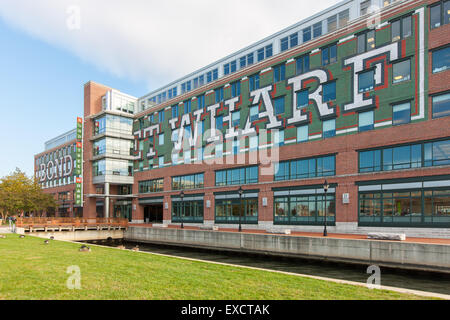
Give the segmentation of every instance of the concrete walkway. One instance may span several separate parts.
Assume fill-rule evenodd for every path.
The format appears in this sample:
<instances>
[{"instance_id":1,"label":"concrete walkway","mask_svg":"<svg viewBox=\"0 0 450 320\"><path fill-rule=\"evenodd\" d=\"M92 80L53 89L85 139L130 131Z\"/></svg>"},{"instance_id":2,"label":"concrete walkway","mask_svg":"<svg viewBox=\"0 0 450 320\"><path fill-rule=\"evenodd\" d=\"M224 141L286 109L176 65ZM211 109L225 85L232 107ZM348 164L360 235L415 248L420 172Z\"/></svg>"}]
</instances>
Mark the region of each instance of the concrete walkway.
<instances>
[{"instance_id":1,"label":"concrete walkway","mask_svg":"<svg viewBox=\"0 0 450 320\"><path fill-rule=\"evenodd\" d=\"M432 238L421 238L407 237L405 241L400 241L403 242L433 244L450 245L450 239ZM340 234L328 233L328 238L335 239L341 239L364 240L368 240L367 235L349 234ZM323 238L323 233L305 232L297 232L293 231L290 235L282 235L287 237L291 236L302 237L314 237ZM266 234L268 235L273 234L267 232L263 230L247 230L243 229L241 233L256 234ZM220 228L218 232L238 232L238 229L226 228ZM138 227L153 228L153 226L148 224L132 224L131 227ZM198 227L193 227L184 225L184 229L189 230L202 230ZM174 225L169 225L168 228L171 229L182 229L178 226ZM376 241L384 241L382 240L373 240Z\"/></svg>"}]
</instances>

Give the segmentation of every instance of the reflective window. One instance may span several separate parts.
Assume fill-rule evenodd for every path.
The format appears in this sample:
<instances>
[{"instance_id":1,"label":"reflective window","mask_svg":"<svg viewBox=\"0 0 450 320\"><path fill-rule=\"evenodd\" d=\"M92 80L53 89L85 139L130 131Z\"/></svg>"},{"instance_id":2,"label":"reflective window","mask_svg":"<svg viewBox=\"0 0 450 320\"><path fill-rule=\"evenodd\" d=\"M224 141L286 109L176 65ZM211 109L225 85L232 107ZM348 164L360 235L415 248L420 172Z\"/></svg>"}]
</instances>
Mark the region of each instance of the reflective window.
<instances>
[{"instance_id":1,"label":"reflective window","mask_svg":"<svg viewBox=\"0 0 450 320\"><path fill-rule=\"evenodd\" d=\"M141 181L139 183L139 193L143 194L148 193L164 192L163 191L163 185L164 180L162 179L155 179L157 180Z\"/></svg>"},{"instance_id":2,"label":"reflective window","mask_svg":"<svg viewBox=\"0 0 450 320\"><path fill-rule=\"evenodd\" d=\"M294 160L286 161L281 162L275 165L275 175L274 177L275 181L279 181L301 179L305 179L335 175L335 156L327 156L325 157L321 157L305 159Z\"/></svg>"},{"instance_id":3,"label":"reflective window","mask_svg":"<svg viewBox=\"0 0 450 320\"><path fill-rule=\"evenodd\" d=\"M393 125L400 125L410 123L411 119L411 106L410 102L406 103L405 103L393 106Z\"/></svg>"},{"instance_id":4,"label":"reflective window","mask_svg":"<svg viewBox=\"0 0 450 320\"><path fill-rule=\"evenodd\" d=\"M237 185L258 183L258 166L253 166L251 167L246 167L233 169L216 171L216 180L215 182L216 186Z\"/></svg>"},{"instance_id":5,"label":"reflective window","mask_svg":"<svg viewBox=\"0 0 450 320\"><path fill-rule=\"evenodd\" d=\"M281 65L276 66L275 65L273 74L274 76L274 83L276 83L280 81L285 80L285 64L281 64Z\"/></svg>"},{"instance_id":6,"label":"reflective window","mask_svg":"<svg viewBox=\"0 0 450 320\"><path fill-rule=\"evenodd\" d=\"M308 126L307 125L303 126L297 127L297 142L304 142L308 141L309 134L308 131Z\"/></svg>"},{"instance_id":7,"label":"reflective window","mask_svg":"<svg viewBox=\"0 0 450 320\"><path fill-rule=\"evenodd\" d=\"M275 114L278 115L284 114L285 110L285 99L284 97L280 97L275 99L274 100L274 104Z\"/></svg>"},{"instance_id":8,"label":"reflective window","mask_svg":"<svg viewBox=\"0 0 450 320\"><path fill-rule=\"evenodd\" d=\"M314 38L320 37L322 34L322 22L320 22L313 25L313 34Z\"/></svg>"},{"instance_id":9,"label":"reflective window","mask_svg":"<svg viewBox=\"0 0 450 320\"><path fill-rule=\"evenodd\" d=\"M334 119L329 120L323 121L323 137L326 138L334 137L336 134L336 120Z\"/></svg>"},{"instance_id":10,"label":"reflective window","mask_svg":"<svg viewBox=\"0 0 450 320\"><path fill-rule=\"evenodd\" d=\"M240 124L240 112L239 110L232 113L232 126L234 127L238 127Z\"/></svg>"},{"instance_id":11,"label":"reflective window","mask_svg":"<svg viewBox=\"0 0 450 320\"><path fill-rule=\"evenodd\" d=\"M433 96L432 100L433 118L439 118L447 116L450 116L450 93L445 93L447 94L444 94Z\"/></svg>"},{"instance_id":12,"label":"reflective window","mask_svg":"<svg viewBox=\"0 0 450 320\"><path fill-rule=\"evenodd\" d=\"M372 111L367 111L369 112L365 112L359 113L359 132L362 132L375 129L374 128L374 112Z\"/></svg>"},{"instance_id":13,"label":"reflective window","mask_svg":"<svg viewBox=\"0 0 450 320\"><path fill-rule=\"evenodd\" d=\"M259 106L255 105L257 106L254 106L250 107L250 122L257 121L259 118Z\"/></svg>"},{"instance_id":14,"label":"reflective window","mask_svg":"<svg viewBox=\"0 0 450 320\"><path fill-rule=\"evenodd\" d=\"M329 101L336 100L336 82L334 81L323 85L323 102L327 102Z\"/></svg>"},{"instance_id":15,"label":"reflective window","mask_svg":"<svg viewBox=\"0 0 450 320\"><path fill-rule=\"evenodd\" d=\"M323 66L337 62L337 46L338 45L335 44L331 45L322 49L322 64Z\"/></svg>"},{"instance_id":16,"label":"reflective window","mask_svg":"<svg viewBox=\"0 0 450 320\"><path fill-rule=\"evenodd\" d=\"M449 23L450 23L450 1L442 1L435 5L430 8L430 25L431 29L433 29Z\"/></svg>"},{"instance_id":17,"label":"reflective window","mask_svg":"<svg viewBox=\"0 0 450 320\"><path fill-rule=\"evenodd\" d=\"M433 57L432 66L432 72L435 73L445 71L450 68L450 47L446 47L446 48L441 49L434 51L433 50L432 59Z\"/></svg>"},{"instance_id":18,"label":"reflective window","mask_svg":"<svg viewBox=\"0 0 450 320\"><path fill-rule=\"evenodd\" d=\"M215 199L215 223L231 223L236 224L240 222L243 224L258 224L258 198L236 198L234 199Z\"/></svg>"},{"instance_id":19,"label":"reflective window","mask_svg":"<svg viewBox=\"0 0 450 320\"><path fill-rule=\"evenodd\" d=\"M309 55L305 55L296 59L296 74L299 75L308 72L310 69L310 62Z\"/></svg>"},{"instance_id":20,"label":"reflective window","mask_svg":"<svg viewBox=\"0 0 450 320\"><path fill-rule=\"evenodd\" d=\"M411 79L411 63L409 59L404 61L396 63L393 64L393 82L394 84L409 80Z\"/></svg>"},{"instance_id":21,"label":"reflective window","mask_svg":"<svg viewBox=\"0 0 450 320\"><path fill-rule=\"evenodd\" d=\"M370 71L363 72L358 75L358 89L359 93L361 93L369 91L374 89L375 80L374 78L374 74L375 74L374 70L370 70Z\"/></svg>"},{"instance_id":22,"label":"reflective window","mask_svg":"<svg viewBox=\"0 0 450 320\"><path fill-rule=\"evenodd\" d=\"M310 41L311 39L311 27L309 27L304 29L303 30L303 41L304 43Z\"/></svg>"},{"instance_id":23,"label":"reflective window","mask_svg":"<svg viewBox=\"0 0 450 320\"><path fill-rule=\"evenodd\" d=\"M257 75L250 76L249 79L249 89L251 93L253 91L259 89L259 84L260 78L259 74L255 74Z\"/></svg>"},{"instance_id":24,"label":"reflective window","mask_svg":"<svg viewBox=\"0 0 450 320\"><path fill-rule=\"evenodd\" d=\"M189 175L183 176L172 177L172 190L177 190L196 189L203 188L204 186L204 173L200 173L200 174Z\"/></svg>"},{"instance_id":25,"label":"reflective window","mask_svg":"<svg viewBox=\"0 0 450 320\"><path fill-rule=\"evenodd\" d=\"M307 107L309 104L309 90L305 89L307 90L304 90L297 92L297 109L301 109Z\"/></svg>"}]
</instances>

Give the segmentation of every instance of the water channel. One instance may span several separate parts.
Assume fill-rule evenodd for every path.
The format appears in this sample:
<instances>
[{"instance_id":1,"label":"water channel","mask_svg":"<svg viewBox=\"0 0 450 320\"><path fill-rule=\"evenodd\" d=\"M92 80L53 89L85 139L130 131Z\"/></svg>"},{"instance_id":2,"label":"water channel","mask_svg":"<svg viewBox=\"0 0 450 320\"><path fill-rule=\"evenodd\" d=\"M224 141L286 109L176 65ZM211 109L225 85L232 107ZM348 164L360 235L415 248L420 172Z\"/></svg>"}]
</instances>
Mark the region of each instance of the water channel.
<instances>
[{"instance_id":1,"label":"water channel","mask_svg":"<svg viewBox=\"0 0 450 320\"><path fill-rule=\"evenodd\" d=\"M172 256L183 257L216 262L261 268L270 270L274 270L309 275L366 283L371 274L366 273L369 265L361 265L312 260L297 258L278 257L262 255L193 248L154 244L148 244L123 241L115 241L113 242L103 242L99 244L110 246L115 246L124 245L127 249L131 249L138 245L140 251L150 252ZM431 292L446 294L450 294L450 274L409 270L381 267L381 285Z\"/></svg>"}]
</instances>

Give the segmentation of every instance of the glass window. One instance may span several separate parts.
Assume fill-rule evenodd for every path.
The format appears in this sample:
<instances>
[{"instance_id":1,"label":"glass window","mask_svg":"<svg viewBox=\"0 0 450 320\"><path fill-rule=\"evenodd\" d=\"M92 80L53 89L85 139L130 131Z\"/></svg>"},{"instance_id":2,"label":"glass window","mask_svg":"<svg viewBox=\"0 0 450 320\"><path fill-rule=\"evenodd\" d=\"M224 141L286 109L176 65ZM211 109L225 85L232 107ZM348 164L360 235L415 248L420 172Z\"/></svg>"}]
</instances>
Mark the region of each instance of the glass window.
<instances>
[{"instance_id":1,"label":"glass window","mask_svg":"<svg viewBox=\"0 0 450 320\"><path fill-rule=\"evenodd\" d=\"M432 100L433 118L439 118L447 116L450 116L450 93L445 93L447 94L438 95L433 97Z\"/></svg>"},{"instance_id":2,"label":"glass window","mask_svg":"<svg viewBox=\"0 0 450 320\"><path fill-rule=\"evenodd\" d=\"M249 145L250 151L257 150L258 148L258 136L251 136L249 139Z\"/></svg>"},{"instance_id":3,"label":"glass window","mask_svg":"<svg viewBox=\"0 0 450 320\"><path fill-rule=\"evenodd\" d=\"M266 58L268 58L272 56L273 54L273 49L272 44L265 47L265 52Z\"/></svg>"},{"instance_id":4,"label":"glass window","mask_svg":"<svg viewBox=\"0 0 450 320\"><path fill-rule=\"evenodd\" d=\"M241 90L240 82L238 81L239 82L235 82L231 85L232 97L235 97L240 96Z\"/></svg>"},{"instance_id":5,"label":"glass window","mask_svg":"<svg viewBox=\"0 0 450 320\"><path fill-rule=\"evenodd\" d=\"M178 106L176 105L177 106L172 106L172 118L174 118L178 117Z\"/></svg>"},{"instance_id":6,"label":"glass window","mask_svg":"<svg viewBox=\"0 0 450 320\"><path fill-rule=\"evenodd\" d=\"M341 28L348 24L349 18L349 9L346 9L338 14L339 22L339 28Z\"/></svg>"},{"instance_id":7,"label":"glass window","mask_svg":"<svg viewBox=\"0 0 450 320\"><path fill-rule=\"evenodd\" d=\"M224 67L224 75L226 75L230 74L230 64L228 63L229 64L225 64Z\"/></svg>"},{"instance_id":8,"label":"glass window","mask_svg":"<svg viewBox=\"0 0 450 320\"><path fill-rule=\"evenodd\" d=\"M254 62L254 53L251 53L247 55L247 63L248 65L252 65Z\"/></svg>"},{"instance_id":9,"label":"glass window","mask_svg":"<svg viewBox=\"0 0 450 320\"><path fill-rule=\"evenodd\" d=\"M313 25L313 34L314 38L320 37L322 34L322 22L320 22Z\"/></svg>"},{"instance_id":10,"label":"glass window","mask_svg":"<svg viewBox=\"0 0 450 320\"><path fill-rule=\"evenodd\" d=\"M230 69L231 73L232 73L236 72L237 68L236 60L235 60L231 62L230 65Z\"/></svg>"},{"instance_id":11,"label":"glass window","mask_svg":"<svg viewBox=\"0 0 450 320\"><path fill-rule=\"evenodd\" d=\"M162 123L164 122L164 111L159 111L158 115L159 117L159 122Z\"/></svg>"},{"instance_id":12,"label":"glass window","mask_svg":"<svg viewBox=\"0 0 450 320\"><path fill-rule=\"evenodd\" d=\"M297 92L297 109L300 109L305 108L308 106L309 102L309 90L304 90Z\"/></svg>"},{"instance_id":13,"label":"glass window","mask_svg":"<svg viewBox=\"0 0 450 320\"><path fill-rule=\"evenodd\" d=\"M374 70L370 70L370 71L363 72L358 75L358 89L359 93L361 93L369 91L374 89L374 85L375 81L374 76Z\"/></svg>"},{"instance_id":14,"label":"glass window","mask_svg":"<svg viewBox=\"0 0 450 320\"><path fill-rule=\"evenodd\" d=\"M223 116L221 115L222 116L217 116L216 119L216 129L220 131L223 130Z\"/></svg>"},{"instance_id":15,"label":"glass window","mask_svg":"<svg viewBox=\"0 0 450 320\"><path fill-rule=\"evenodd\" d=\"M257 121L259 118L259 106L255 105L257 106L254 106L250 107L250 122Z\"/></svg>"},{"instance_id":16,"label":"glass window","mask_svg":"<svg viewBox=\"0 0 450 320\"><path fill-rule=\"evenodd\" d=\"M309 55L307 55L297 58L296 63L296 74L299 75L308 72L310 69L310 62Z\"/></svg>"},{"instance_id":17,"label":"glass window","mask_svg":"<svg viewBox=\"0 0 450 320\"><path fill-rule=\"evenodd\" d=\"M258 50L257 53L258 62L262 61L262 59L263 61L265 57L264 52L265 54L264 49L265 48L262 48Z\"/></svg>"},{"instance_id":18,"label":"glass window","mask_svg":"<svg viewBox=\"0 0 450 320\"><path fill-rule=\"evenodd\" d=\"M294 47L298 45L298 33L295 33L289 36L290 48Z\"/></svg>"},{"instance_id":19,"label":"glass window","mask_svg":"<svg viewBox=\"0 0 450 320\"><path fill-rule=\"evenodd\" d=\"M322 64L323 66L334 63L337 61L337 45L335 44L330 46L329 46L322 49Z\"/></svg>"},{"instance_id":20,"label":"glass window","mask_svg":"<svg viewBox=\"0 0 450 320\"><path fill-rule=\"evenodd\" d=\"M307 125L303 126L297 127L297 142L304 142L308 141L308 126Z\"/></svg>"},{"instance_id":21,"label":"glass window","mask_svg":"<svg viewBox=\"0 0 450 320\"><path fill-rule=\"evenodd\" d=\"M216 103L218 103L222 101L223 101L224 97L223 95L224 93L223 88L220 88L215 90L215 99Z\"/></svg>"},{"instance_id":22,"label":"glass window","mask_svg":"<svg viewBox=\"0 0 450 320\"><path fill-rule=\"evenodd\" d=\"M160 133L162 134L159 134L158 138L159 144L159 146L164 145L164 133Z\"/></svg>"},{"instance_id":23,"label":"glass window","mask_svg":"<svg viewBox=\"0 0 450 320\"><path fill-rule=\"evenodd\" d=\"M253 166L251 167L239 168L233 169L216 171L216 186L225 185L233 185L258 183L258 166Z\"/></svg>"},{"instance_id":24,"label":"glass window","mask_svg":"<svg viewBox=\"0 0 450 320\"><path fill-rule=\"evenodd\" d=\"M259 89L259 81L260 79L259 74L255 74L257 75L250 76L249 81L249 89L251 93L253 91Z\"/></svg>"},{"instance_id":25,"label":"glass window","mask_svg":"<svg viewBox=\"0 0 450 320\"><path fill-rule=\"evenodd\" d=\"M327 26L328 32L332 32L337 30L337 15L336 15L329 17L327 20Z\"/></svg>"},{"instance_id":26,"label":"glass window","mask_svg":"<svg viewBox=\"0 0 450 320\"><path fill-rule=\"evenodd\" d=\"M398 125L410 123L411 119L411 110L410 102L406 103L405 103L398 105L393 106L393 125Z\"/></svg>"},{"instance_id":27,"label":"glass window","mask_svg":"<svg viewBox=\"0 0 450 320\"><path fill-rule=\"evenodd\" d=\"M275 130L274 133L274 144L277 146L283 146L284 144L285 139L284 136L284 130Z\"/></svg>"},{"instance_id":28,"label":"glass window","mask_svg":"<svg viewBox=\"0 0 450 320\"><path fill-rule=\"evenodd\" d=\"M281 45L281 52L285 51L289 49L289 44L288 37L287 37L280 39Z\"/></svg>"},{"instance_id":29,"label":"glass window","mask_svg":"<svg viewBox=\"0 0 450 320\"><path fill-rule=\"evenodd\" d=\"M285 106L284 97L278 97L280 98L276 98L274 101L275 114L277 115L284 114L285 110Z\"/></svg>"},{"instance_id":30,"label":"glass window","mask_svg":"<svg viewBox=\"0 0 450 320\"><path fill-rule=\"evenodd\" d=\"M368 172L381 171L381 150L373 150L375 151L371 151L361 152L359 154L359 171L362 172Z\"/></svg>"},{"instance_id":31,"label":"glass window","mask_svg":"<svg viewBox=\"0 0 450 320\"><path fill-rule=\"evenodd\" d=\"M335 123L336 125L336 120L334 119L329 120L323 121L323 137L325 138L334 137L336 134L336 128Z\"/></svg>"},{"instance_id":32,"label":"glass window","mask_svg":"<svg viewBox=\"0 0 450 320\"><path fill-rule=\"evenodd\" d=\"M241 69L246 67L246 65L247 61L245 55L244 57L241 57L240 60L240 67Z\"/></svg>"},{"instance_id":33,"label":"glass window","mask_svg":"<svg viewBox=\"0 0 450 320\"><path fill-rule=\"evenodd\" d=\"M441 14L441 9L442 5L440 2L439 4L430 8L430 21L431 29L433 29L441 26L442 21Z\"/></svg>"},{"instance_id":34,"label":"glass window","mask_svg":"<svg viewBox=\"0 0 450 320\"><path fill-rule=\"evenodd\" d=\"M336 82L334 81L323 85L323 102L327 102L329 101L336 100Z\"/></svg>"},{"instance_id":35,"label":"glass window","mask_svg":"<svg viewBox=\"0 0 450 320\"><path fill-rule=\"evenodd\" d=\"M303 41L304 43L310 41L311 39L311 27L309 27L304 29L303 30Z\"/></svg>"},{"instance_id":36,"label":"glass window","mask_svg":"<svg viewBox=\"0 0 450 320\"><path fill-rule=\"evenodd\" d=\"M403 39L412 35L412 16L409 16L402 19L402 37Z\"/></svg>"},{"instance_id":37,"label":"glass window","mask_svg":"<svg viewBox=\"0 0 450 320\"><path fill-rule=\"evenodd\" d=\"M362 132L375 129L374 128L374 113L373 111L369 111L367 112L359 113L359 131Z\"/></svg>"},{"instance_id":38,"label":"glass window","mask_svg":"<svg viewBox=\"0 0 450 320\"><path fill-rule=\"evenodd\" d=\"M440 72L445 71L450 68L450 46L445 48L434 51L433 50L432 56L433 60L432 63L432 67L433 73L437 73Z\"/></svg>"},{"instance_id":39,"label":"glass window","mask_svg":"<svg viewBox=\"0 0 450 320\"><path fill-rule=\"evenodd\" d=\"M236 111L232 113L232 126L235 127L239 126L240 124L240 111Z\"/></svg>"},{"instance_id":40,"label":"glass window","mask_svg":"<svg viewBox=\"0 0 450 320\"><path fill-rule=\"evenodd\" d=\"M285 65L284 64L274 67L274 83L284 80L285 80Z\"/></svg>"},{"instance_id":41,"label":"glass window","mask_svg":"<svg viewBox=\"0 0 450 320\"><path fill-rule=\"evenodd\" d=\"M164 165L164 156L160 156L158 159L158 161L159 167L163 167Z\"/></svg>"},{"instance_id":42,"label":"glass window","mask_svg":"<svg viewBox=\"0 0 450 320\"><path fill-rule=\"evenodd\" d=\"M363 16L367 14L368 12L368 10L371 4L371 0L368 0L361 2L360 7L360 15Z\"/></svg>"},{"instance_id":43,"label":"glass window","mask_svg":"<svg viewBox=\"0 0 450 320\"><path fill-rule=\"evenodd\" d=\"M359 35L358 34L357 41L357 48L358 53L362 53L375 48L375 30L371 30L366 32Z\"/></svg>"},{"instance_id":44,"label":"glass window","mask_svg":"<svg viewBox=\"0 0 450 320\"><path fill-rule=\"evenodd\" d=\"M410 80L411 78L411 63L409 59L404 61L393 64L393 82L394 84Z\"/></svg>"}]
</instances>

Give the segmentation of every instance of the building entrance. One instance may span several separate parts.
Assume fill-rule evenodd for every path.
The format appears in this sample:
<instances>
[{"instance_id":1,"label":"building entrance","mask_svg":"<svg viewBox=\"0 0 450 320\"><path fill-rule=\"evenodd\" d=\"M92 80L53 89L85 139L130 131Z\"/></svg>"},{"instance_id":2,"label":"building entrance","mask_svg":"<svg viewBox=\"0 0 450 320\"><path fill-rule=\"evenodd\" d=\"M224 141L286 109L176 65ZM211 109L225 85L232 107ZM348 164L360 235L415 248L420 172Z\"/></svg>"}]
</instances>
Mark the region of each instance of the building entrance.
<instances>
[{"instance_id":1,"label":"building entrance","mask_svg":"<svg viewBox=\"0 0 450 320\"><path fill-rule=\"evenodd\" d=\"M144 206L144 222L147 223L163 223L163 206L162 204L160 205L152 205Z\"/></svg>"}]
</instances>

